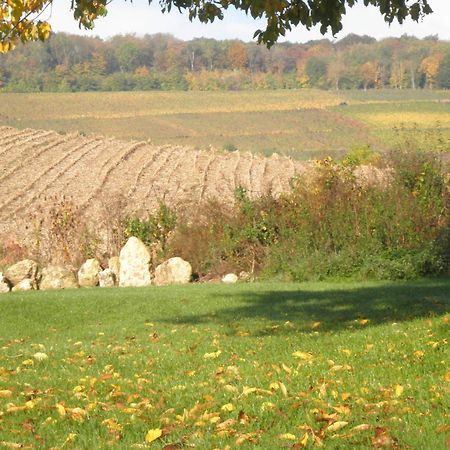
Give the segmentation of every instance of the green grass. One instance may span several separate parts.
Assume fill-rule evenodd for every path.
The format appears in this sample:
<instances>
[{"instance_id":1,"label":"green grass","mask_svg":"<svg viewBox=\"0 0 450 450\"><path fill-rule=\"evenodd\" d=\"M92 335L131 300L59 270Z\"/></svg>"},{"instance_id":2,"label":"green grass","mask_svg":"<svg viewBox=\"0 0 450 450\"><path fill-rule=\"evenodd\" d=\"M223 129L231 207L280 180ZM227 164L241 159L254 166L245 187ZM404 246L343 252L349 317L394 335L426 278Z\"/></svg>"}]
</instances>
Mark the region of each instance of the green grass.
<instances>
[{"instance_id":1,"label":"green grass","mask_svg":"<svg viewBox=\"0 0 450 450\"><path fill-rule=\"evenodd\" d=\"M0 298L0 448L15 443L36 448L143 448L147 430L163 429L163 436L151 444L152 449L178 443L174 448L235 448L242 441L240 448L276 449L293 446L308 435L307 448L314 448L314 435L328 448L368 448L382 444L387 448L446 449L449 417L448 331L450 304L450 279L402 283L292 284L268 283L129 289L82 290L7 294ZM37 352L47 353L48 359L39 362L32 356ZM288 432L295 440L280 438ZM351 430L363 424L361 431Z\"/></svg>"},{"instance_id":2,"label":"green grass","mask_svg":"<svg viewBox=\"0 0 450 450\"><path fill-rule=\"evenodd\" d=\"M65 133L78 131L88 134L97 134L124 139L150 140L156 144L187 145L202 148L213 146L219 149L234 148L266 154L276 152L300 159L330 155L338 156L354 146L371 144L375 149L384 149L392 143L392 128L403 124L409 128L414 126L424 132L440 123L444 137L450 140L450 116L449 109L450 93L445 91L407 90L384 90L328 92L310 89L296 90L224 92L108 92L22 94L0 93L0 125L52 129Z\"/></svg>"}]
</instances>

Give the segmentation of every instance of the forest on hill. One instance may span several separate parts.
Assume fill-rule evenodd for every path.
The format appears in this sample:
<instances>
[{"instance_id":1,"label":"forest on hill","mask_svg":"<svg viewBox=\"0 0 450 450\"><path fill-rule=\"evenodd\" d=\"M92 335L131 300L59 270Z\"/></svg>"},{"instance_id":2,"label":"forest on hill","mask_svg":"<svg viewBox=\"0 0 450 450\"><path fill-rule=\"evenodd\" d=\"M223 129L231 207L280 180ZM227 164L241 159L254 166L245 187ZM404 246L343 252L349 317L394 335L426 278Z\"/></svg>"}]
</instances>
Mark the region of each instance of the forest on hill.
<instances>
[{"instance_id":1,"label":"forest on hill","mask_svg":"<svg viewBox=\"0 0 450 450\"><path fill-rule=\"evenodd\" d=\"M8 92L38 92L119 91L142 90L217 90L318 88L325 89L374 89L381 88L404 89L450 89L450 42L439 40L436 35L420 39L405 35L399 38L387 38L380 40L371 37L351 34L335 42L325 39L303 43L279 43L269 50L265 46L234 40L222 41L204 38L182 41L168 34L147 35L140 37L133 35L119 35L107 40L96 38L56 33L46 43L37 42L18 47L8 54L0 54L0 90Z\"/></svg>"}]
</instances>

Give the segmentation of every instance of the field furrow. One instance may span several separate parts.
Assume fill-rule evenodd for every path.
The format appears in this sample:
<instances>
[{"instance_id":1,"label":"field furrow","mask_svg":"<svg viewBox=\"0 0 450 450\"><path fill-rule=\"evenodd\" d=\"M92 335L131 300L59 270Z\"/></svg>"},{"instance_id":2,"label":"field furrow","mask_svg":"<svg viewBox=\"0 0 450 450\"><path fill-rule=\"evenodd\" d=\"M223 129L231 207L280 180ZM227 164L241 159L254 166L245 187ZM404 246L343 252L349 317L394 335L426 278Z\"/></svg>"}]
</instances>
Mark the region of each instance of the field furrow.
<instances>
[{"instance_id":1,"label":"field furrow","mask_svg":"<svg viewBox=\"0 0 450 450\"><path fill-rule=\"evenodd\" d=\"M10 166L3 166L0 172L0 233L26 226L28 214L45 199L58 198L63 196L70 197L83 209L95 214L100 211L99 206L107 199L121 194L128 199L127 210L130 214L140 214L157 206L159 201L188 210L211 197L228 203L233 201L235 188L242 185L253 197L271 190L276 193L289 188L289 179L305 165L283 157L265 158L248 153L202 150L173 145L155 146L148 142L126 142L109 138L95 137L89 138L75 134L63 135L53 132L34 130L19 131L4 126L0 131L0 149L10 162ZM15 145L20 153L14 152Z\"/></svg>"},{"instance_id":2,"label":"field furrow","mask_svg":"<svg viewBox=\"0 0 450 450\"><path fill-rule=\"evenodd\" d=\"M42 196L50 196L62 193L55 185L56 181L63 177L66 172L74 165L82 159L84 155L88 153L94 148L100 145L99 140L93 139L78 146L69 151L52 166L51 166L34 180L24 188L24 190L13 197L4 205L0 207L3 210L8 211L15 202L20 198L20 204L13 210L12 215L17 215L31 205Z\"/></svg>"}]
</instances>

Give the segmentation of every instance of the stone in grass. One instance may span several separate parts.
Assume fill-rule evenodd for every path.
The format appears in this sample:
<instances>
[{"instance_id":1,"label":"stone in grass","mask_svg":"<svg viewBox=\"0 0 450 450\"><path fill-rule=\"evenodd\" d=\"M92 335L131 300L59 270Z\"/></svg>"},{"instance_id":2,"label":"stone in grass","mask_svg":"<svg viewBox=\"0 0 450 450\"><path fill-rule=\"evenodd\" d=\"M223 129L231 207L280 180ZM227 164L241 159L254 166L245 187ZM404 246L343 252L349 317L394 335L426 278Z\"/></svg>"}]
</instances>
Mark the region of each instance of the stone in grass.
<instances>
[{"instance_id":1,"label":"stone in grass","mask_svg":"<svg viewBox=\"0 0 450 450\"><path fill-rule=\"evenodd\" d=\"M151 284L150 268L150 253L144 243L136 237L132 236L128 240L124 247L120 250L120 257L119 286L124 287L131 286L135 287L148 286Z\"/></svg>"},{"instance_id":2,"label":"stone in grass","mask_svg":"<svg viewBox=\"0 0 450 450\"><path fill-rule=\"evenodd\" d=\"M114 273L109 267L98 273L99 282L99 286L102 288L107 287L113 287L115 286L116 278Z\"/></svg>"},{"instance_id":3,"label":"stone in grass","mask_svg":"<svg viewBox=\"0 0 450 450\"><path fill-rule=\"evenodd\" d=\"M117 283L119 279L120 265L120 260L119 256L113 256L108 259L108 268L112 271L115 276L115 279Z\"/></svg>"},{"instance_id":4,"label":"stone in grass","mask_svg":"<svg viewBox=\"0 0 450 450\"><path fill-rule=\"evenodd\" d=\"M30 259L25 259L7 268L5 272L5 277L13 284L11 285L16 285L25 279L30 279L35 289L40 281L40 273L38 265L36 262Z\"/></svg>"},{"instance_id":5,"label":"stone in grass","mask_svg":"<svg viewBox=\"0 0 450 450\"><path fill-rule=\"evenodd\" d=\"M35 288L35 282L33 282L33 280L27 278L20 281L20 282L13 286L12 291L14 292L19 291L23 291L34 290Z\"/></svg>"},{"instance_id":6,"label":"stone in grass","mask_svg":"<svg viewBox=\"0 0 450 450\"><path fill-rule=\"evenodd\" d=\"M0 294L2 293L6 293L10 292L11 288L9 281L4 277L2 272L0 272Z\"/></svg>"},{"instance_id":7,"label":"stone in grass","mask_svg":"<svg viewBox=\"0 0 450 450\"><path fill-rule=\"evenodd\" d=\"M221 280L223 282L221 283L229 284L233 284L237 282L238 281L238 277L237 275L233 273L231 273L224 275Z\"/></svg>"},{"instance_id":8,"label":"stone in grass","mask_svg":"<svg viewBox=\"0 0 450 450\"><path fill-rule=\"evenodd\" d=\"M65 267L61 266L49 266L44 268L42 274L42 280L40 286L41 290L57 289L61 289L78 288L78 284L75 276L73 272L69 269Z\"/></svg>"},{"instance_id":9,"label":"stone in grass","mask_svg":"<svg viewBox=\"0 0 450 450\"><path fill-rule=\"evenodd\" d=\"M186 284L190 282L192 278L192 268L190 263L186 261L179 257L173 257L158 266L155 271L154 284L158 285L179 284Z\"/></svg>"},{"instance_id":10,"label":"stone in grass","mask_svg":"<svg viewBox=\"0 0 450 450\"><path fill-rule=\"evenodd\" d=\"M98 260L92 258L87 260L80 268L78 272L78 282L81 287L96 287L99 283L99 273L102 269Z\"/></svg>"}]
</instances>

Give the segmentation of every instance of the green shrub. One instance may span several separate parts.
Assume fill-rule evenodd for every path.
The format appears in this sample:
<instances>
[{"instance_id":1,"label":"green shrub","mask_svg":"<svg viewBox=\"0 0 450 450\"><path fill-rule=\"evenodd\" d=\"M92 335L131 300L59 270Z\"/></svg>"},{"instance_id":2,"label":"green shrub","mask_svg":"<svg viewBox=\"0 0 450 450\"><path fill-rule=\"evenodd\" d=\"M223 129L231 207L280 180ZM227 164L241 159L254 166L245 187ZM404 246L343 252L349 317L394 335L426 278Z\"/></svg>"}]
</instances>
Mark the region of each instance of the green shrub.
<instances>
[{"instance_id":1,"label":"green shrub","mask_svg":"<svg viewBox=\"0 0 450 450\"><path fill-rule=\"evenodd\" d=\"M177 221L176 212L161 202L158 209L153 214L149 214L147 218L142 219L138 217L130 217L125 219L124 228L124 236L127 238L131 236L137 237L147 245L158 244L161 251L164 254L167 245L167 241L170 234L175 228Z\"/></svg>"}]
</instances>

